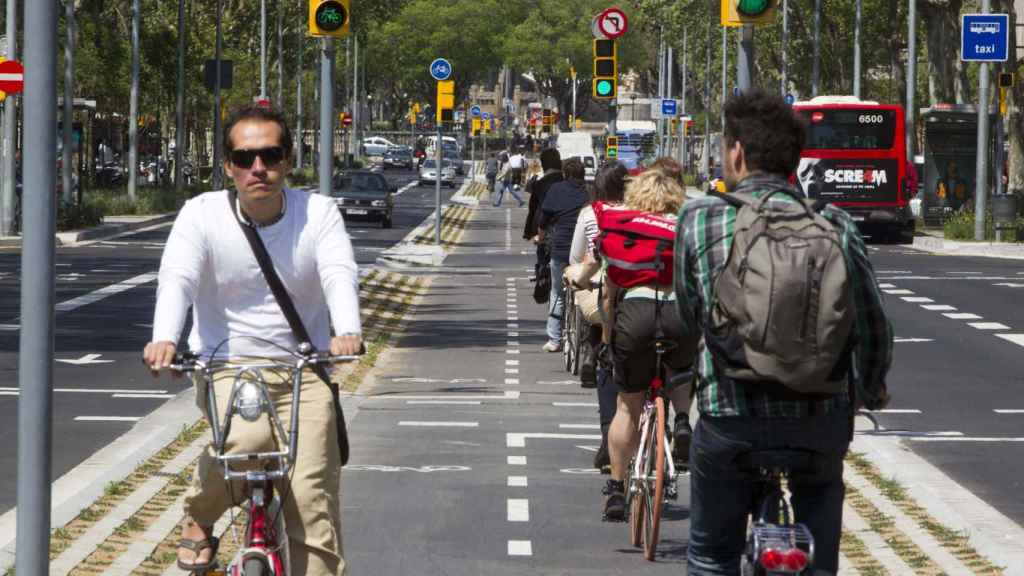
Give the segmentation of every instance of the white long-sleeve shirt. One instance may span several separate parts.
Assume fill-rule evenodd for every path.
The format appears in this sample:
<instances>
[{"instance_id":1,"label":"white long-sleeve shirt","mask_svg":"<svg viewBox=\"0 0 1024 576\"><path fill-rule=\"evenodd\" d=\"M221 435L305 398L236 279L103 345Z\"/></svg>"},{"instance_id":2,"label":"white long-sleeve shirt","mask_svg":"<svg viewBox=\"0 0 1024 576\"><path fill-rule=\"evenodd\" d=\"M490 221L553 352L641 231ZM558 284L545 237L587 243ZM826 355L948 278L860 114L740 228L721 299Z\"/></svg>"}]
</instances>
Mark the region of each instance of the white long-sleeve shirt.
<instances>
[{"instance_id":1,"label":"white long-sleeve shirt","mask_svg":"<svg viewBox=\"0 0 1024 576\"><path fill-rule=\"evenodd\" d=\"M276 346L241 336L255 336L294 352L298 344L265 279L229 204L227 191L208 192L186 202L175 221L161 260L152 340L178 342L189 306L193 306L193 326L188 341L191 350L207 356L225 339L232 338L218 350L218 357L280 357L288 355ZM334 200L299 190L285 189L286 209L281 221L257 230L277 271L317 349L328 349L330 337L328 310L337 335L361 333L358 299L358 273L351 242Z\"/></svg>"}]
</instances>

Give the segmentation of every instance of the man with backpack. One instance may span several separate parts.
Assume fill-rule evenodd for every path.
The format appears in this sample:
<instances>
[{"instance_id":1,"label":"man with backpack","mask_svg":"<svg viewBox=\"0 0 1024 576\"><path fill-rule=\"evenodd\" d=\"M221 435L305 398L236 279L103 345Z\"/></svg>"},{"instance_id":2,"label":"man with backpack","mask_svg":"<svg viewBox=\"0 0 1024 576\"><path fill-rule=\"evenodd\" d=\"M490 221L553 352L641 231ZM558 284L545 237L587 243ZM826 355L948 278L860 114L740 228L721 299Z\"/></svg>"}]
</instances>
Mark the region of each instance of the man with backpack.
<instances>
[{"instance_id":1,"label":"man with backpack","mask_svg":"<svg viewBox=\"0 0 1024 576\"><path fill-rule=\"evenodd\" d=\"M725 126L722 142L724 179L729 191L687 204L680 212L676 237L674 279L677 306L688 333L701 336L696 397L700 416L690 447L691 525L688 551L688 572L691 576L738 574L755 479L741 468L736 458L752 452L785 448L811 453L816 472L792 477L788 482L795 518L810 529L815 543L813 574L836 574L844 494L843 461L853 434L853 416L857 408L879 409L888 403L885 377L891 363L893 336L862 237L848 214L832 206L821 207L804 198L787 179L798 163L805 138L805 124L780 97L756 89L730 99L724 106Z\"/></svg>"}]
</instances>

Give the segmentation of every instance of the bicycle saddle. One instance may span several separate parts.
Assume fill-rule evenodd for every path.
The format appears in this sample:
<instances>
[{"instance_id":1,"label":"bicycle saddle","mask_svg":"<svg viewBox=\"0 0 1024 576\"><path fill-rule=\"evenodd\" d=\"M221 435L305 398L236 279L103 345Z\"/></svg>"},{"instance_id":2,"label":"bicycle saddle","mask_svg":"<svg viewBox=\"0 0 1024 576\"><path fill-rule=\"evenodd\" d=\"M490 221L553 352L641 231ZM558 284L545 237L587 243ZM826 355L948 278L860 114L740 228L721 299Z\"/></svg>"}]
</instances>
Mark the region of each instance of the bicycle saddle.
<instances>
[{"instance_id":1,"label":"bicycle saddle","mask_svg":"<svg viewBox=\"0 0 1024 576\"><path fill-rule=\"evenodd\" d=\"M748 472L758 472L762 470L777 470L784 471L791 475L807 475L819 472L821 468L821 454L810 450L798 449L767 449L746 452L739 454L734 461L741 470Z\"/></svg>"}]
</instances>

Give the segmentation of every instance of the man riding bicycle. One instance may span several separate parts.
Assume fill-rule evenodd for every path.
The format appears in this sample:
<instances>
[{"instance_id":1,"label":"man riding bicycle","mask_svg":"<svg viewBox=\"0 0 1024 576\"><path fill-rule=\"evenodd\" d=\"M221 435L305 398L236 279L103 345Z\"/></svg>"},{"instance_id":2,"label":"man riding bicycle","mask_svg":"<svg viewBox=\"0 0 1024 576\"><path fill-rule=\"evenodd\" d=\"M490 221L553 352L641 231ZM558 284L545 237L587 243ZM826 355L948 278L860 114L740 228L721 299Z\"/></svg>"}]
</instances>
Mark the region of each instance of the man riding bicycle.
<instances>
[{"instance_id":1,"label":"man riding bicycle","mask_svg":"<svg viewBox=\"0 0 1024 576\"><path fill-rule=\"evenodd\" d=\"M787 178L796 168L805 138L805 124L779 96L756 90L731 98L724 106L725 128L722 140L724 175L729 198L711 197L690 203L680 213L675 252L674 288L686 333L704 337L699 353L697 398L700 417L693 435L690 458L691 524L687 558L690 576L739 574L755 480L744 474L736 458L746 453L785 448L813 453L818 464L815 474L788 479L795 518L809 528L815 543L813 574L833 574L837 571L844 493L843 460L852 437L852 414L860 404L876 410L888 402L885 380L891 361L893 337L863 240L850 217L839 209L806 204ZM834 349L837 361L824 369L818 383L835 384L833 394L807 394L794 390L804 368ZM787 341L809 333L805 346L790 346L791 355L802 359L781 372L773 369L786 359L750 344L746 334L758 334L759 345ZM787 287L804 285L804 278L812 278L813 292L794 297L795 290L750 289L749 285L765 286L759 273L773 268ZM731 313L738 298L753 316L784 318L788 312L791 322L772 322L739 336L737 329L758 323ZM822 268L823 260L800 260L808 247L824 240L835 268ZM776 230L780 230L778 251L770 262L754 261L765 254L758 251ZM803 236L800 229L786 229L786 222L815 222L816 236ZM820 312L835 317L811 323L804 315ZM788 279L781 276L794 261L805 262ZM831 298L844 307L815 306ZM735 251L749 237L746 253ZM773 220L761 217L769 213L786 217ZM824 331L838 325L844 330Z\"/></svg>"},{"instance_id":2,"label":"man riding bicycle","mask_svg":"<svg viewBox=\"0 0 1024 576\"><path fill-rule=\"evenodd\" d=\"M354 355L362 346L358 296L358 275L351 243L338 209L332 199L283 186L290 167L292 136L282 113L251 106L233 112L224 126L225 169L235 183L238 200L232 204L228 190L205 193L187 202L175 221L162 258L152 340L144 349L144 361L155 375L171 366L189 307L193 310L193 327L187 343L192 351L207 357L219 349L218 359L238 361L287 357L299 344L266 281L238 222L256 229L316 348L337 355ZM330 390L312 371L303 374L297 455L289 484L278 492L287 496L283 503L293 574L344 575L339 495L340 461L333 398ZM177 564L184 570L205 571L215 564L217 543L212 533L214 522L245 497L237 484L227 482L212 445L200 455L186 499ZM227 443L227 452L251 453L273 448L276 441L267 422L234 422ZM291 413L291 388L286 380L268 370L260 375L268 382L271 400L279 413ZM234 373L228 372L213 377L218 403L229 398ZM197 389L198 404L205 409L205 392ZM226 406L217 406L222 417Z\"/></svg>"}]
</instances>

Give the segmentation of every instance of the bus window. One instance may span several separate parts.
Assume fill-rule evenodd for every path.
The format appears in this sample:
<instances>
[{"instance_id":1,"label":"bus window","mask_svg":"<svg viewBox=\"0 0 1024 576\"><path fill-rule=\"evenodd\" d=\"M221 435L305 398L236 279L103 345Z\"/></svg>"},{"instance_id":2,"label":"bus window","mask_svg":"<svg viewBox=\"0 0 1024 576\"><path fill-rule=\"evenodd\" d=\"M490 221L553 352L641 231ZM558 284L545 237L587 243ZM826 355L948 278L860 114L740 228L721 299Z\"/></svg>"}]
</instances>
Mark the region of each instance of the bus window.
<instances>
[{"instance_id":1,"label":"bus window","mask_svg":"<svg viewBox=\"0 0 1024 576\"><path fill-rule=\"evenodd\" d=\"M887 150L892 148L895 134L895 113L891 110L865 109L815 110L801 110L808 123L807 137L805 145L806 150Z\"/></svg>"}]
</instances>

